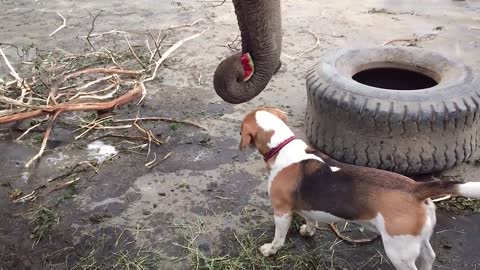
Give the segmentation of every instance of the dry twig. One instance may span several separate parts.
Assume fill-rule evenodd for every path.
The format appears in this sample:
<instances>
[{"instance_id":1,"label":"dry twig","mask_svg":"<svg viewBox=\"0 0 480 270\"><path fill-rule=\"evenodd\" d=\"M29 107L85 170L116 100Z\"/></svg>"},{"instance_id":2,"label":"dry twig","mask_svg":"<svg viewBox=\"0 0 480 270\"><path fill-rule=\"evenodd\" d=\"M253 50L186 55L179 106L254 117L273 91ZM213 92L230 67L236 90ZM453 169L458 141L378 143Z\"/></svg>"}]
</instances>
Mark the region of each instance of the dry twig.
<instances>
[{"instance_id":1,"label":"dry twig","mask_svg":"<svg viewBox=\"0 0 480 270\"><path fill-rule=\"evenodd\" d=\"M6 64L10 71L10 75L12 75L15 79L17 82L21 82L22 80L18 74L10 63L5 54L4 55L4 51L0 48L0 53Z\"/></svg>"},{"instance_id":2,"label":"dry twig","mask_svg":"<svg viewBox=\"0 0 480 270\"><path fill-rule=\"evenodd\" d=\"M156 61L154 70L150 78L145 79L144 82L147 82L153 80L156 76L158 69L168 56L180 47L186 42L200 36L208 30L211 28L207 28L201 32L179 41L170 47L162 56L158 61Z\"/></svg>"},{"instance_id":3,"label":"dry twig","mask_svg":"<svg viewBox=\"0 0 480 270\"><path fill-rule=\"evenodd\" d=\"M207 128L197 123L187 120L180 120L172 118L166 117L158 117L153 116L149 117L143 117L135 119L116 119L112 121L117 123L126 122L131 122L136 120L141 121L139 120L154 121L162 121L169 122L180 123L193 126L200 128L204 130L208 130Z\"/></svg>"},{"instance_id":4,"label":"dry twig","mask_svg":"<svg viewBox=\"0 0 480 270\"><path fill-rule=\"evenodd\" d=\"M416 46L418 42L426 40L430 40L434 39L437 35L438 34L425 34L419 37L416 37L415 33L412 38L406 38L394 39L383 43L383 47L384 46L397 42L404 42L408 43L409 46Z\"/></svg>"},{"instance_id":5,"label":"dry twig","mask_svg":"<svg viewBox=\"0 0 480 270\"><path fill-rule=\"evenodd\" d=\"M140 65L145 69L147 69L147 67L140 59L133 49L127 36L125 34L124 37L128 45L129 49L133 56Z\"/></svg>"},{"instance_id":6,"label":"dry twig","mask_svg":"<svg viewBox=\"0 0 480 270\"><path fill-rule=\"evenodd\" d=\"M170 152L166 154L162 159L163 160L157 161L159 162L153 163L153 162L147 166L146 164L146 166L150 169L156 166L167 159L171 156L173 152Z\"/></svg>"},{"instance_id":7,"label":"dry twig","mask_svg":"<svg viewBox=\"0 0 480 270\"><path fill-rule=\"evenodd\" d=\"M42 195L47 195L57 190L68 187L78 182L80 178L76 178L76 179L68 181L57 186L48 191L44 194Z\"/></svg>"},{"instance_id":8,"label":"dry twig","mask_svg":"<svg viewBox=\"0 0 480 270\"><path fill-rule=\"evenodd\" d=\"M124 75L133 76L141 75L143 71L126 70L122 69L104 68L92 68L90 69L86 69L74 72L71 73L65 76L54 85L51 90L47 100L51 100L54 101L54 104L57 105L56 101L57 95L56 97L56 93L60 86L61 86L68 80L72 78L80 76L80 75L96 73L112 74L116 75L120 74ZM90 83L98 82L99 80L95 81Z\"/></svg>"},{"instance_id":9,"label":"dry twig","mask_svg":"<svg viewBox=\"0 0 480 270\"><path fill-rule=\"evenodd\" d=\"M359 244L363 244L370 243L378 239L379 239L379 235L369 239L361 239L355 240L341 234L338 229L336 225L334 223L330 223L332 224L329 224L330 229L333 231L338 238L347 242L348 243L355 245Z\"/></svg>"},{"instance_id":10,"label":"dry twig","mask_svg":"<svg viewBox=\"0 0 480 270\"><path fill-rule=\"evenodd\" d=\"M10 75L14 77L15 81L17 82L17 86L23 91L18 99L18 100L22 102L26 94L30 91L31 87L28 84L24 83L24 81L18 74L10 63L8 59L1 48L0 49L0 53L2 57L10 71Z\"/></svg>"},{"instance_id":11,"label":"dry twig","mask_svg":"<svg viewBox=\"0 0 480 270\"><path fill-rule=\"evenodd\" d=\"M3 124L33 118L53 113L57 111L65 112L78 111L89 111L110 110L124 105L128 103L132 100L140 96L142 92L140 87L137 85L131 90L119 97L113 100L104 102L90 103L65 103L54 105L48 106L44 106L40 109L0 117L0 124Z\"/></svg>"},{"instance_id":12,"label":"dry twig","mask_svg":"<svg viewBox=\"0 0 480 270\"><path fill-rule=\"evenodd\" d=\"M36 128L42 124L42 122L40 122L32 126L23 132L16 140L17 141L19 141L25 136L32 130Z\"/></svg>"},{"instance_id":13,"label":"dry twig","mask_svg":"<svg viewBox=\"0 0 480 270\"><path fill-rule=\"evenodd\" d=\"M227 1L225 0L223 0L220 4L212 5L212 7L216 7L221 6Z\"/></svg>"},{"instance_id":14,"label":"dry twig","mask_svg":"<svg viewBox=\"0 0 480 270\"><path fill-rule=\"evenodd\" d=\"M49 35L50 36L52 36L62 29L66 26L66 20L64 16L63 16L58 12L57 11L57 15L61 17L63 21L62 25L60 26Z\"/></svg>"},{"instance_id":15,"label":"dry twig","mask_svg":"<svg viewBox=\"0 0 480 270\"><path fill-rule=\"evenodd\" d=\"M202 21L204 21L207 19L199 19L191 23L175 26L171 26L166 29L166 30L170 30L186 27L190 27L195 25Z\"/></svg>"},{"instance_id":16,"label":"dry twig","mask_svg":"<svg viewBox=\"0 0 480 270\"><path fill-rule=\"evenodd\" d=\"M55 121L58 116L62 111L63 110L57 110L49 120L49 124L45 132L44 137L42 142L41 147L38 153L27 162L25 166L26 167L28 168L32 163L43 155L47 143L51 132Z\"/></svg>"},{"instance_id":17,"label":"dry twig","mask_svg":"<svg viewBox=\"0 0 480 270\"><path fill-rule=\"evenodd\" d=\"M96 127L104 122L105 122L112 119L112 116L108 116L103 118L102 118L98 120L94 120L93 122L89 123L85 126L81 127L84 128L86 128L86 130L74 138L74 140L77 140L83 137L90 131Z\"/></svg>"},{"instance_id":18,"label":"dry twig","mask_svg":"<svg viewBox=\"0 0 480 270\"><path fill-rule=\"evenodd\" d=\"M232 51L239 51L240 49L239 47L241 43L240 34L238 34L235 38L235 39L230 42L229 41L226 45L228 49L229 48Z\"/></svg>"},{"instance_id":19,"label":"dry twig","mask_svg":"<svg viewBox=\"0 0 480 270\"><path fill-rule=\"evenodd\" d=\"M451 198L453 196L449 195L445 195L447 196L439 197L441 198L432 199L433 202L439 202L447 200Z\"/></svg>"},{"instance_id":20,"label":"dry twig","mask_svg":"<svg viewBox=\"0 0 480 270\"><path fill-rule=\"evenodd\" d=\"M110 30L110 31L99 33L91 33L90 35L86 36L78 36L81 38L85 38L89 37L90 38L101 37L105 35L116 34L129 34L129 32L123 31L114 30Z\"/></svg>"},{"instance_id":21,"label":"dry twig","mask_svg":"<svg viewBox=\"0 0 480 270\"><path fill-rule=\"evenodd\" d=\"M157 39L155 39L151 32L147 29L147 31L149 35L152 39L156 48L154 52L151 55L149 62L151 63L151 61L155 58L155 54L156 56L157 54L160 59L162 56L160 53L160 46L164 39L166 38L167 34L164 35L160 41L160 31ZM147 46L149 46L148 39L147 40Z\"/></svg>"},{"instance_id":22,"label":"dry twig","mask_svg":"<svg viewBox=\"0 0 480 270\"><path fill-rule=\"evenodd\" d=\"M308 49L298 55L293 57L285 53L283 53L284 56L292 60L297 59L301 57L307 53L311 52L312 51L318 47L320 46L320 40L318 36L313 32L309 30L308 32L314 36L316 40L315 45Z\"/></svg>"},{"instance_id":23,"label":"dry twig","mask_svg":"<svg viewBox=\"0 0 480 270\"><path fill-rule=\"evenodd\" d=\"M23 203L28 201L32 201L36 199L35 192L36 194L36 190L33 190L32 192L24 196L13 201L15 203Z\"/></svg>"},{"instance_id":24,"label":"dry twig","mask_svg":"<svg viewBox=\"0 0 480 270\"><path fill-rule=\"evenodd\" d=\"M90 36L94 29L95 23L95 22L97 18L103 11L104 10L100 10L95 16L92 16L92 14L89 15L93 17L91 18L93 18L91 27L87 36L86 39L88 43L92 49L93 50L95 51L95 49L91 42L90 41Z\"/></svg>"}]
</instances>

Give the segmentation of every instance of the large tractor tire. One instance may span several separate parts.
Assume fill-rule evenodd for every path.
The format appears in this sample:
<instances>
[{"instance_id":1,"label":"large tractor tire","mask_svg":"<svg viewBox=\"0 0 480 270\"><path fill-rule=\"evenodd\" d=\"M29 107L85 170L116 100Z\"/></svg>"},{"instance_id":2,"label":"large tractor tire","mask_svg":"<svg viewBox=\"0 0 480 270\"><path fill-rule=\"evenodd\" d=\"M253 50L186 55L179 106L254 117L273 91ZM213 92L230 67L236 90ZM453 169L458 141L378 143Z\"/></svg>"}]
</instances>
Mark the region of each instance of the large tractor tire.
<instances>
[{"instance_id":1,"label":"large tractor tire","mask_svg":"<svg viewBox=\"0 0 480 270\"><path fill-rule=\"evenodd\" d=\"M422 174L436 172L451 168L469 159L477 148L479 126L480 94L480 81L469 67L435 53L416 48L398 47L383 47L377 48L342 50L313 67L308 73L306 83L308 95L308 102L305 121L307 137L312 145L333 158L351 164L378 168L404 174Z\"/></svg>"}]
</instances>

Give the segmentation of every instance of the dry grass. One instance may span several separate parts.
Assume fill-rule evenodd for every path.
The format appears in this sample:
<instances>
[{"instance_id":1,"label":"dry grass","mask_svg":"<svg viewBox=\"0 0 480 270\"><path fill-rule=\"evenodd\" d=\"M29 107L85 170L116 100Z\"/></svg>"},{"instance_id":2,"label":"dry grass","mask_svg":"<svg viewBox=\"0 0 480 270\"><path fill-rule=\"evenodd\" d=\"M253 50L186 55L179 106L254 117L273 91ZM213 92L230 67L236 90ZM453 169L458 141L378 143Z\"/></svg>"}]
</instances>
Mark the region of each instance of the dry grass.
<instances>
[{"instance_id":1,"label":"dry grass","mask_svg":"<svg viewBox=\"0 0 480 270\"><path fill-rule=\"evenodd\" d=\"M183 244L177 244L187 252L186 256L178 259L186 259L194 270L198 270L202 269L215 270L226 269L226 270L249 269L291 269L295 270L306 269L356 269L347 262L339 257L335 256L335 252L330 249L331 245L327 242L321 243L299 240L295 238L288 237L286 246L281 249L276 255L267 258L260 254L259 247L263 244L271 241L271 232L267 232L271 229L272 224L263 223L249 226L245 229L243 233L226 235L222 236L222 243L226 243L219 252L206 253L198 244L197 239L209 232L205 228L213 229L204 223L196 221L197 222L186 222L179 226L179 232L184 238ZM295 222L292 226L291 231L297 230Z\"/></svg>"},{"instance_id":2,"label":"dry grass","mask_svg":"<svg viewBox=\"0 0 480 270\"><path fill-rule=\"evenodd\" d=\"M438 208L457 213L473 212L480 213L480 200L473 199L461 197L453 197L453 198L439 202L437 205Z\"/></svg>"},{"instance_id":3,"label":"dry grass","mask_svg":"<svg viewBox=\"0 0 480 270\"><path fill-rule=\"evenodd\" d=\"M38 244L41 240L48 236L52 227L60 221L56 213L52 210L42 205L37 205L31 210L26 214L30 224L33 226L30 237L34 241L34 245Z\"/></svg>"}]
</instances>

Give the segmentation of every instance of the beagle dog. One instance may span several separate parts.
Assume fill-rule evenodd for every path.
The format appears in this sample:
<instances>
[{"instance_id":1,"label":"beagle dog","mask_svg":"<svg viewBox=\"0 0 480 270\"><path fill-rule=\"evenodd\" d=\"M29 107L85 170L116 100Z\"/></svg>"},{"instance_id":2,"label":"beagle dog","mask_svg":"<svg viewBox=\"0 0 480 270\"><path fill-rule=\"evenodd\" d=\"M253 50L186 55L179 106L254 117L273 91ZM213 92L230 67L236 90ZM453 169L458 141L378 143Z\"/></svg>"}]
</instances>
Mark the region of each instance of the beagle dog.
<instances>
[{"instance_id":1,"label":"beagle dog","mask_svg":"<svg viewBox=\"0 0 480 270\"><path fill-rule=\"evenodd\" d=\"M314 236L316 222L325 223L351 221L380 234L387 255L397 270L431 270L435 258L435 254L429 242L436 222L435 206L430 197L441 195L450 194L480 199L480 182L435 181L419 183L405 176L388 171L345 164L334 160L308 146L304 141L297 139L286 123L287 117L283 111L273 108L258 108L245 116L241 124L241 139L239 149L243 150L249 146L256 148L263 156L269 173L268 184L268 192L274 212L275 232L273 242L260 246L260 251L265 257L275 254L284 244L293 213L297 213L305 219L306 223L300 227L300 234L304 236Z\"/></svg>"}]
</instances>

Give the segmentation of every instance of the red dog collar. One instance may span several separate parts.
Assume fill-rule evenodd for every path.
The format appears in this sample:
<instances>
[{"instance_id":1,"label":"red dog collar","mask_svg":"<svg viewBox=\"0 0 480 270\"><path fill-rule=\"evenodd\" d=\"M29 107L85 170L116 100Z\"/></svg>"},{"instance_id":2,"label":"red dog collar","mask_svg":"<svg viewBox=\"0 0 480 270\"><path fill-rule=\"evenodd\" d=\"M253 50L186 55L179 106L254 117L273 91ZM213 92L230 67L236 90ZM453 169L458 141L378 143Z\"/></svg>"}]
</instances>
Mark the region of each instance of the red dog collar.
<instances>
[{"instance_id":1,"label":"red dog collar","mask_svg":"<svg viewBox=\"0 0 480 270\"><path fill-rule=\"evenodd\" d=\"M284 141L274 148L269 151L265 156L264 154L264 161L266 162L272 158L284 147L289 143L297 138L294 137L296 136L292 136Z\"/></svg>"}]
</instances>

